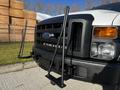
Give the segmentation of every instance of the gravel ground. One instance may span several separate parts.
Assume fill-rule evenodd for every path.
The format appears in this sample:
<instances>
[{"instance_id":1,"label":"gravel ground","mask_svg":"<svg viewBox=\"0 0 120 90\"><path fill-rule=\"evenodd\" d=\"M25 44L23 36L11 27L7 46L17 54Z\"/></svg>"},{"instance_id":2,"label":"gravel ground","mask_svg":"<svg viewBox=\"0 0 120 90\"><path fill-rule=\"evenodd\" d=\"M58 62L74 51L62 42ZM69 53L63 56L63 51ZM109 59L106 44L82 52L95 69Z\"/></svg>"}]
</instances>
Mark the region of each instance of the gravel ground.
<instances>
[{"instance_id":1,"label":"gravel ground","mask_svg":"<svg viewBox=\"0 0 120 90\"><path fill-rule=\"evenodd\" d=\"M0 90L60 90L62 89L56 86L56 85L54 86L50 84L50 81L44 76L48 73L39 67L35 67L37 68L25 69L22 71L8 73L4 74L0 74ZM71 80L65 81L65 83L67 86L61 90L102 90L102 86L98 85L99 84L94 84L81 81L70 79Z\"/></svg>"}]
</instances>

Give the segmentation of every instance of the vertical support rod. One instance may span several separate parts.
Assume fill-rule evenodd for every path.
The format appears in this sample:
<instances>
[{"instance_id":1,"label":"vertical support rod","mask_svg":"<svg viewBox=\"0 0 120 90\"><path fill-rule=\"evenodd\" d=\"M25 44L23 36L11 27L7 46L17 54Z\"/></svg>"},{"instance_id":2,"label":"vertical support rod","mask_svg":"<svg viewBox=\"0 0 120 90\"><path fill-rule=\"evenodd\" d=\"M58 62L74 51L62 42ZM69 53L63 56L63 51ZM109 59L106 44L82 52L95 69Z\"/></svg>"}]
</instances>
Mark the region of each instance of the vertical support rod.
<instances>
[{"instance_id":1,"label":"vertical support rod","mask_svg":"<svg viewBox=\"0 0 120 90\"><path fill-rule=\"evenodd\" d=\"M64 69L65 55L65 34L66 30L67 20L70 8L67 6L65 9L64 13L65 13L63 25L62 31L63 29L63 42L62 55L62 70L61 81L61 85L63 88L64 84Z\"/></svg>"}]
</instances>

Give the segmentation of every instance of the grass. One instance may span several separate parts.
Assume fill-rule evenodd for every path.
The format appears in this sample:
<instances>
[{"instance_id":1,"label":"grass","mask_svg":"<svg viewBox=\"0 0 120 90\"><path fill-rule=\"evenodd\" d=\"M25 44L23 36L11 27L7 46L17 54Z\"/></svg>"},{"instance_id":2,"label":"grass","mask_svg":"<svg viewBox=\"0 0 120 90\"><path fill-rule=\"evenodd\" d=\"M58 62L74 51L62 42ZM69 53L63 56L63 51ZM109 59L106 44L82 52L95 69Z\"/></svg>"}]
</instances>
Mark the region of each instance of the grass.
<instances>
[{"instance_id":1,"label":"grass","mask_svg":"<svg viewBox=\"0 0 120 90\"><path fill-rule=\"evenodd\" d=\"M17 58L20 46L20 43L16 42L18 43L0 43L0 65L13 64L23 62L32 61L32 58L26 59L21 59ZM26 43L25 44L24 55L30 55L30 54L32 47L33 43L28 42Z\"/></svg>"}]
</instances>

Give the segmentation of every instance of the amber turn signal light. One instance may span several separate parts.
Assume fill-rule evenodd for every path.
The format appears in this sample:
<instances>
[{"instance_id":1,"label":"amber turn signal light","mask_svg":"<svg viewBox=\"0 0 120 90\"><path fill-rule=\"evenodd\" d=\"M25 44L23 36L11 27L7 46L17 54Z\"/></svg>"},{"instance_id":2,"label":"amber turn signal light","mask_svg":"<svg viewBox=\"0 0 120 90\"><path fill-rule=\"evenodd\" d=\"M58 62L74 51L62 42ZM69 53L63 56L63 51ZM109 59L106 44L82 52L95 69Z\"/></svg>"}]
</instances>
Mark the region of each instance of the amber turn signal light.
<instances>
[{"instance_id":1,"label":"amber turn signal light","mask_svg":"<svg viewBox=\"0 0 120 90\"><path fill-rule=\"evenodd\" d=\"M113 39L117 38L118 32L117 28L115 27L96 27L94 30L94 36L98 38L102 38Z\"/></svg>"}]
</instances>

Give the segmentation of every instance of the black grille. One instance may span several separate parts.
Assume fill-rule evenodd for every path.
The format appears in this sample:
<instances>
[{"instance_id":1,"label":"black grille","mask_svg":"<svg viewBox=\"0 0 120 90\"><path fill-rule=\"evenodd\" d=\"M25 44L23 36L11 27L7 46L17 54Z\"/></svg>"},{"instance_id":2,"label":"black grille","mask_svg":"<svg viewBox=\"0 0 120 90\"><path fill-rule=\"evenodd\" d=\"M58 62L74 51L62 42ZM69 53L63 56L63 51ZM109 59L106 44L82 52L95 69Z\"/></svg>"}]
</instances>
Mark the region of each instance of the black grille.
<instances>
[{"instance_id":1,"label":"black grille","mask_svg":"<svg viewBox=\"0 0 120 90\"><path fill-rule=\"evenodd\" d=\"M78 14L76 15L69 15L68 18L69 27L68 27L68 23L67 25L66 34L66 46L69 41L70 41L68 50L67 54L70 55L72 54L73 55L76 57L88 58L90 54L90 47L92 32L91 34L92 30L92 23L94 19L94 17L92 15L88 14ZM61 30L64 17L62 16L58 17L56 17L44 20L45 21L41 21L38 25L35 36L35 48L40 49L43 51L45 50L50 51L54 51L60 34ZM48 36L48 34L43 34L45 33L54 34L54 37L49 37L51 38L47 37L47 38L43 36ZM62 50L62 38L59 46L58 52ZM42 52L38 52L41 53L42 56ZM70 29L68 31L68 28ZM73 51L73 53L70 52Z\"/></svg>"},{"instance_id":2,"label":"black grille","mask_svg":"<svg viewBox=\"0 0 120 90\"><path fill-rule=\"evenodd\" d=\"M73 51L80 51L81 41L82 27L82 23L75 22L73 23L72 24L72 41L73 47L72 45Z\"/></svg>"},{"instance_id":3,"label":"black grille","mask_svg":"<svg viewBox=\"0 0 120 90\"><path fill-rule=\"evenodd\" d=\"M58 38L59 38L62 27L62 23L58 23L54 24L51 24L39 25L37 28L35 41L38 43L36 44L37 46L38 47L45 50L54 51L55 48L57 44ZM58 47L60 49L62 49L62 39L61 37L60 43ZM66 40L67 38L67 28L66 30ZM57 50L60 51L62 50Z\"/></svg>"},{"instance_id":4,"label":"black grille","mask_svg":"<svg viewBox=\"0 0 120 90\"><path fill-rule=\"evenodd\" d=\"M70 35L71 39L70 51L76 52L80 52L81 48L81 38L82 34L81 36L82 32L82 28L83 24L80 22L74 22L72 23L71 32L71 37Z\"/></svg>"}]
</instances>

